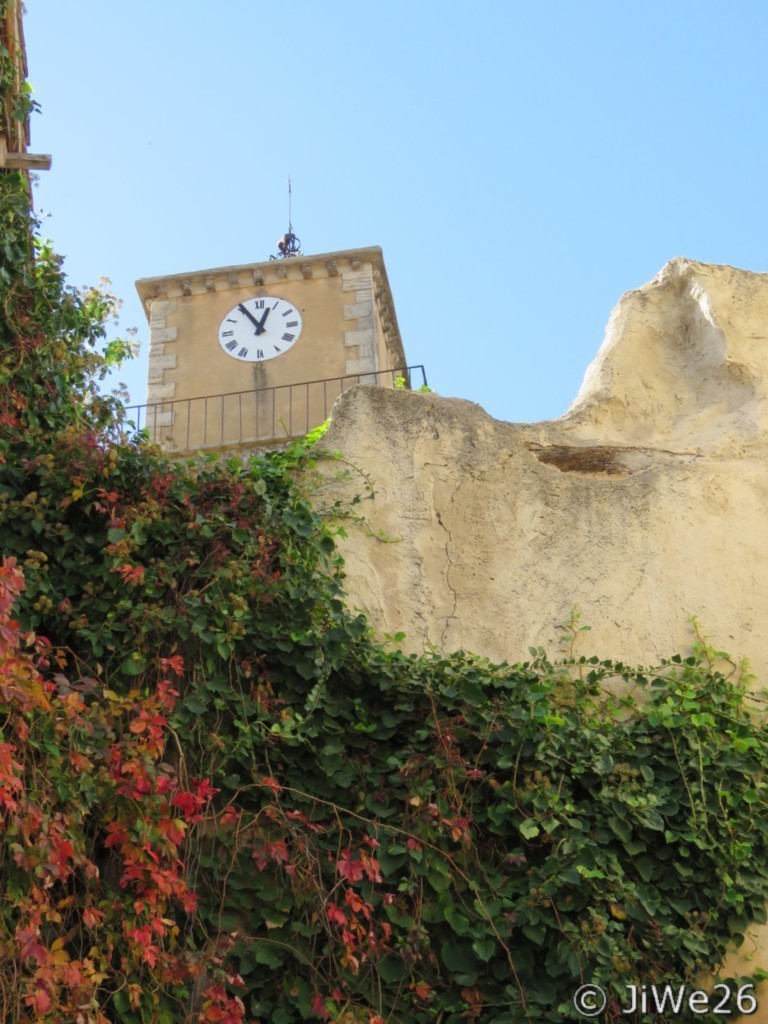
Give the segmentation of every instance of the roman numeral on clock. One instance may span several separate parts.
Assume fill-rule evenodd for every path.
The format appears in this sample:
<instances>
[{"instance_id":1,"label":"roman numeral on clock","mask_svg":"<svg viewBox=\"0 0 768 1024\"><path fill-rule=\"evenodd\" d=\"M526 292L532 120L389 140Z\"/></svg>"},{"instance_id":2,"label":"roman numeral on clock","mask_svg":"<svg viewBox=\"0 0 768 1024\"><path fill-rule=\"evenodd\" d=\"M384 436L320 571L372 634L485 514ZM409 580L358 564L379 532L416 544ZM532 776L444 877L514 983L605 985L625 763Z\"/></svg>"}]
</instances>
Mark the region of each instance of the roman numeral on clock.
<instances>
[{"instance_id":1,"label":"roman numeral on clock","mask_svg":"<svg viewBox=\"0 0 768 1024\"><path fill-rule=\"evenodd\" d=\"M289 343L293 341L295 336L294 334L288 333L287 332L282 335L282 340Z\"/></svg>"},{"instance_id":2,"label":"roman numeral on clock","mask_svg":"<svg viewBox=\"0 0 768 1024\"><path fill-rule=\"evenodd\" d=\"M233 330L228 330L230 331L226 331L222 332L222 336L225 337L231 337L235 334Z\"/></svg>"},{"instance_id":3,"label":"roman numeral on clock","mask_svg":"<svg viewBox=\"0 0 768 1024\"><path fill-rule=\"evenodd\" d=\"M235 340L231 340L233 341L228 342L225 347L230 351L232 351L237 347L237 343Z\"/></svg>"},{"instance_id":4,"label":"roman numeral on clock","mask_svg":"<svg viewBox=\"0 0 768 1024\"><path fill-rule=\"evenodd\" d=\"M263 359L264 358L264 354L263 350L259 349L257 349L256 357L259 359Z\"/></svg>"},{"instance_id":5,"label":"roman numeral on clock","mask_svg":"<svg viewBox=\"0 0 768 1024\"><path fill-rule=\"evenodd\" d=\"M240 358L244 358L248 355L248 351L249 351L247 347L242 347L238 353L238 357Z\"/></svg>"}]
</instances>

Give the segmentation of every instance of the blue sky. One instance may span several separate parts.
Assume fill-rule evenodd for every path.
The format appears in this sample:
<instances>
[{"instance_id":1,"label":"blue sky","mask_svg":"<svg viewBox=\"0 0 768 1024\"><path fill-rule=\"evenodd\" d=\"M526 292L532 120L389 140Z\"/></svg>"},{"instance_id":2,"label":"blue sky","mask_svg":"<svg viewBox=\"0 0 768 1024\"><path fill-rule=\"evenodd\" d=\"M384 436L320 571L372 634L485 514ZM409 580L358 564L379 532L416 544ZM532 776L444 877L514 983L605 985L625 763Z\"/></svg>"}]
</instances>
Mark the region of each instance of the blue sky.
<instances>
[{"instance_id":1,"label":"blue sky","mask_svg":"<svg viewBox=\"0 0 768 1024\"><path fill-rule=\"evenodd\" d=\"M476 401L496 418L518 422L554 418L566 412L601 341L609 313L624 291L641 286L675 255L766 271L768 150L768 5L762 0L527 0L389 0L385 3L299 0L134 0L129 4L89 0L28 0L25 24L31 84L44 113L33 118L32 151L53 154L53 168L40 174L34 200L73 285L92 284L105 275L124 304L120 323L140 328L141 356L121 373L135 402L144 401L148 332L133 281L145 277L267 259L287 224L287 177L293 179L293 226L308 254L377 244L383 248L408 361L424 364L438 393Z\"/></svg>"}]
</instances>

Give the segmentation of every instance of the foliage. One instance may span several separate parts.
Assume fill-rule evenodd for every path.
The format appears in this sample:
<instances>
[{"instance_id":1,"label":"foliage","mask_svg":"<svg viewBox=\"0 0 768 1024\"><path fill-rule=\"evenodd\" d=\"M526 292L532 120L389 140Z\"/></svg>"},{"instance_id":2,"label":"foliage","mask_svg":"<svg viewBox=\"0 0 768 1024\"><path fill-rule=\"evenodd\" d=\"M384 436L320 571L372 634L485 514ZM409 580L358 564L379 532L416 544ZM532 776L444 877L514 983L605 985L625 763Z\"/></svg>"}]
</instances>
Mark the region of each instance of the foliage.
<instances>
[{"instance_id":1,"label":"foliage","mask_svg":"<svg viewBox=\"0 0 768 1024\"><path fill-rule=\"evenodd\" d=\"M98 393L97 384L133 350L130 341L117 339L104 346L107 323L116 316L116 300L101 288L78 291L66 285L60 262L47 244L29 241L30 217L24 213L24 189L19 175L8 174L0 179L0 222L3 232L3 260L0 269L0 434L11 439L23 431L49 436L72 425L106 431L119 420L122 407L116 399Z\"/></svg>"},{"instance_id":2,"label":"foliage","mask_svg":"<svg viewBox=\"0 0 768 1024\"><path fill-rule=\"evenodd\" d=\"M766 833L765 740L740 683L713 669L707 648L649 675L608 663L549 664L540 652L529 665L510 668L463 656L415 658L378 646L339 600L328 536L282 474L282 455L250 468L204 466L196 477L127 448L90 451L92 474L109 472L111 492L76 484L50 516L57 462L27 464L36 492L37 549L26 554L26 618L67 639L69 651L48 652L40 675L11 663L5 691L4 770L0 792L12 801L5 837L3 890L14 895L2 915L8 962L38 1020L60 1020L88 997L94 1020L175 1020L190 1005L206 1020L345 1021L562 1020L574 989L586 978L621 997L625 985L694 978L721 962L728 943L764 916ZM80 588L54 606L50 597L82 558ZM71 558L46 553L48 521L69 529L50 536ZM609 696L604 683L620 679L637 687L634 695ZM98 675L74 675L83 658ZM146 467L150 489L142 492L137 475ZM132 491L145 499L125 509Z\"/></svg>"},{"instance_id":3,"label":"foliage","mask_svg":"<svg viewBox=\"0 0 768 1024\"><path fill-rule=\"evenodd\" d=\"M168 716L178 695L168 678L159 678L151 696L141 699L138 690L120 696L86 675L72 680L61 674L64 658L40 638L22 634L10 616L13 600L24 590L24 579L13 558L6 558L0 571L0 703L5 713L0 750L0 815L3 831L0 994L4 1020L65 1021L109 1021L103 1010L105 982L109 982L115 1007L158 1006L157 987L202 975L204 965L189 956L180 935L186 915L197 906L179 852L187 827L199 818L213 791L205 780L182 789L179 777L161 762L169 733ZM169 676L183 671L180 659L169 658L160 663ZM212 983L204 996L214 1005L222 1003Z\"/></svg>"},{"instance_id":4,"label":"foliage","mask_svg":"<svg viewBox=\"0 0 768 1024\"><path fill-rule=\"evenodd\" d=\"M394 378L393 385L394 389L399 391L410 390L409 383L405 376L399 376ZM421 393L434 393L434 390L426 384L423 384L416 390Z\"/></svg>"},{"instance_id":5,"label":"foliage","mask_svg":"<svg viewBox=\"0 0 768 1024\"><path fill-rule=\"evenodd\" d=\"M74 289L66 284L59 257L36 237L37 222L31 210L28 184L23 172L0 171L0 403L0 437L12 438L22 432L38 432L49 438L57 431L72 426L108 431L119 419L122 407L119 401L99 394L97 386L115 366L132 354L132 342L120 338L105 344L107 324L114 319L119 303L103 288ZM0 95L4 104L9 100L8 91L15 78L15 68L6 51L0 46Z\"/></svg>"},{"instance_id":6,"label":"foliage","mask_svg":"<svg viewBox=\"0 0 768 1024\"><path fill-rule=\"evenodd\" d=\"M8 40L14 52L14 57L5 45L0 45L0 108L3 121L0 130L12 139L27 138L27 124L30 114L39 109L39 105L33 98L33 91L28 82L22 80L23 68L19 57L24 45L18 39ZM0 18L8 26L10 13L14 7L18 10L21 6L21 0L0 0ZM15 25L15 19L10 19L10 27Z\"/></svg>"},{"instance_id":7,"label":"foliage","mask_svg":"<svg viewBox=\"0 0 768 1024\"><path fill-rule=\"evenodd\" d=\"M409 656L373 638L363 618L346 609L333 520L319 514L304 489L315 450L307 443L246 462L208 458L180 465L120 431L120 420L93 388L109 357L98 354L109 298L67 290L57 261L42 249L33 260L22 184L12 174L0 179L0 215L10 228L0 282L0 535L6 556L0 574L0 994L6 1021L166 1023L179 1020L422 1024L570 1019L572 993L585 981L609 992L608 1019L618 1019L626 985L691 981L717 966L751 921L763 920L768 887L767 746L758 707L737 671L726 676L706 645L651 672L575 657L554 665L538 650L526 665L498 666L464 654Z\"/></svg>"}]
</instances>

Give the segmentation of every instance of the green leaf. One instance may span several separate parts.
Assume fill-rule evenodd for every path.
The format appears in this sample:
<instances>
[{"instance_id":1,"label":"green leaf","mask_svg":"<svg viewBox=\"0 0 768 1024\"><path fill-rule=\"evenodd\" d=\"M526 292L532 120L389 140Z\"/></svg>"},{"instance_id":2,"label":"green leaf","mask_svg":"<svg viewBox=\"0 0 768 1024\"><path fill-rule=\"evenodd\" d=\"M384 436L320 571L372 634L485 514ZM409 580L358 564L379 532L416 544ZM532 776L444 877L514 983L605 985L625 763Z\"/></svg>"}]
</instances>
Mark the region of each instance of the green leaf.
<instances>
[{"instance_id":1,"label":"green leaf","mask_svg":"<svg viewBox=\"0 0 768 1024\"><path fill-rule=\"evenodd\" d=\"M476 940L472 942L472 947L480 960L487 961L490 959L497 947L497 942L493 939L487 939L483 940Z\"/></svg>"},{"instance_id":2,"label":"green leaf","mask_svg":"<svg viewBox=\"0 0 768 1024\"><path fill-rule=\"evenodd\" d=\"M616 836L624 842L628 842L632 834L632 828L630 823L625 820L614 815L609 815L606 819L607 823Z\"/></svg>"},{"instance_id":3,"label":"green leaf","mask_svg":"<svg viewBox=\"0 0 768 1024\"><path fill-rule=\"evenodd\" d=\"M474 964L474 960L468 948L453 942L444 942L440 948L442 961L451 973L458 973L472 970Z\"/></svg>"},{"instance_id":4,"label":"green leaf","mask_svg":"<svg viewBox=\"0 0 768 1024\"><path fill-rule=\"evenodd\" d=\"M521 926L521 930L526 937L537 946L543 945L547 934L546 929L543 925L530 923L525 922Z\"/></svg>"},{"instance_id":5,"label":"green leaf","mask_svg":"<svg viewBox=\"0 0 768 1024\"><path fill-rule=\"evenodd\" d=\"M120 672L129 677L134 677L140 675L145 669L146 665L145 658L137 652L135 652L124 660L120 667Z\"/></svg>"},{"instance_id":6,"label":"green leaf","mask_svg":"<svg viewBox=\"0 0 768 1024\"><path fill-rule=\"evenodd\" d=\"M450 904L444 908L444 916L454 932L459 935L465 935L469 931L470 925L470 921L455 904Z\"/></svg>"},{"instance_id":7,"label":"green leaf","mask_svg":"<svg viewBox=\"0 0 768 1024\"><path fill-rule=\"evenodd\" d=\"M272 968L277 968L281 966L283 962L284 956L282 948L274 944L267 941L260 941L255 944L255 947L252 952L253 958L257 963Z\"/></svg>"},{"instance_id":8,"label":"green leaf","mask_svg":"<svg viewBox=\"0 0 768 1024\"><path fill-rule=\"evenodd\" d=\"M377 962L377 968L378 972L385 982L392 984L399 983L405 975L405 965L403 961L400 957L388 956Z\"/></svg>"}]
</instances>

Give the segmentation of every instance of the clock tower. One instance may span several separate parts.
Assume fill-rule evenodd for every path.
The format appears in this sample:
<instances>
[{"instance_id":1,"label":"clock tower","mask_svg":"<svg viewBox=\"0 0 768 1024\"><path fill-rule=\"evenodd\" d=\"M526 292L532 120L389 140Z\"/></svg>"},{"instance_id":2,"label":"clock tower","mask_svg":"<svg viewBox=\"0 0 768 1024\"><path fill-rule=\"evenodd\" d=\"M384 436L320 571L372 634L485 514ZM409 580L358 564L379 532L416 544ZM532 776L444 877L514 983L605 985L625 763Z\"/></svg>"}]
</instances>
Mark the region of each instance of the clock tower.
<instances>
[{"instance_id":1,"label":"clock tower","mask_svg":"<svg viewBox=\"0 0 768 1024\"><path fill-rule=\"evenodd\" d=\"M147 402L137 425L172 452L255 447L300 436L325 421L336 398L356 382L392 386L396 377L409 377L381 248L375 247L309 256L280 251L286 258L139 280L136 285L151 327Z\"/></svg>"}]
</instances>

